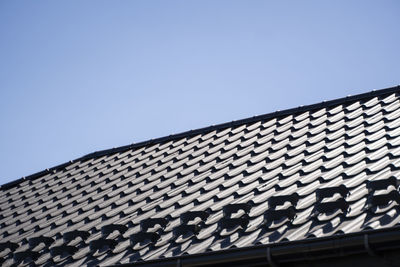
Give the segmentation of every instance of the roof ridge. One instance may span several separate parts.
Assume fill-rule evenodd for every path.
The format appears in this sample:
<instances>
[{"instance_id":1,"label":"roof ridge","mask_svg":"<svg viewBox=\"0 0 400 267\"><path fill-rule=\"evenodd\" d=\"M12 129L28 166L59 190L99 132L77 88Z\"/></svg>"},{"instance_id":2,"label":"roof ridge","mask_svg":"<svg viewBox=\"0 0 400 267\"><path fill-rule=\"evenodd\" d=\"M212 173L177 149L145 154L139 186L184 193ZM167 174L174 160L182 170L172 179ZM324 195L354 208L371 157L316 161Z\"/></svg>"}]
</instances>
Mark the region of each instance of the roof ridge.
<instances>
[{"instance_id":1,"label":"roof ridge","mask_svg":"<svg viewBox=\"0 0 400 267\"><path fill-rule=\"evenodd\" d=\"M303 112L349 102L382 95L400 91L400 85L381 89L355 95L351 95L344 97L327 101L323 101L319 103L307 105L297 107L268 113L247 118L200 128L157 138L114 148L97 151L90 153L73 160L57 165L53 167L7 183L0 185L0 190L6 190L11 188L26 180L33 180L44 175L64 167L72 163L102 156L109 154L126 151L133 148L137 148L152 144L173 140L179 138L191 136L209 131L216 130L229 127L233 127L244 124L272 118L275 118L300 112Z\"/></svg>"}]
</instances>

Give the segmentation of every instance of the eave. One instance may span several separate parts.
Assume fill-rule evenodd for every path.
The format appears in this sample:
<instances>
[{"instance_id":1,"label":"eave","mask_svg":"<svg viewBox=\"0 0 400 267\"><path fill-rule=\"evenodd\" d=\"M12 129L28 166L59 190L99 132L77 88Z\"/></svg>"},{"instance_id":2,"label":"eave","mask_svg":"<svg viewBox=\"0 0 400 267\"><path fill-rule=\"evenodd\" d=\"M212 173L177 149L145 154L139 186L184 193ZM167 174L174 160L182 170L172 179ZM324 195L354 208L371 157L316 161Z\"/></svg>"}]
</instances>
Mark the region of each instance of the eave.
<instances>
[{"instance_id":1,"label":"eave","mask_svg":"<svg viewBox=\"0 0 400 267\"><path fill-rule=\"evenodd\" d=\"M290 263L290 266L296 266L295 263L319 261L325 259L336 259L353 255L360 255L364 254L368 257L382 257L385 252L400 249L400 227L375 230L370 230L352 234L345 234L319 238L311 238L299 241L283 242L265 245L256 245L251 247L239 248L235 248L219 251L208 252L191 255L185 255L178 257L173 257L113 266L125 267L138 266L170 267L209 266L257 266L261 265L274 267Z\"/></svg>"}]
</instances>

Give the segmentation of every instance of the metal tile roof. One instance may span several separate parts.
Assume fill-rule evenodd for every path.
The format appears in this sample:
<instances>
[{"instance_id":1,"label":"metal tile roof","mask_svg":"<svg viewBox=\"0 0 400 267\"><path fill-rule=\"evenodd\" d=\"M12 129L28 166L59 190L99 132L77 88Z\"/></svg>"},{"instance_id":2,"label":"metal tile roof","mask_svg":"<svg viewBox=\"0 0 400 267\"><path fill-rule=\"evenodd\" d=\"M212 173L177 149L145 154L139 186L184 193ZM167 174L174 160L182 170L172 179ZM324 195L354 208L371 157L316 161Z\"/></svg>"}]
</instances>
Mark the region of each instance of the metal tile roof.
<instances>
[{"instance_id":1,"label":"metal tile roof","mask_svg":"<svg viewBox=\"0 0 400 267\"><path fill-rule=\"evenodd\" d=\"M373 229L392 228L400 223L400 182L400 87L394 87L365 94L255 117L239 121L206 128L123 147L94 153L70 162L2 186L0 190L0 264L5 266L30 264L45 265L107 265L142 261L238 248L355 233Z\"/></svg>"}]
</instances>

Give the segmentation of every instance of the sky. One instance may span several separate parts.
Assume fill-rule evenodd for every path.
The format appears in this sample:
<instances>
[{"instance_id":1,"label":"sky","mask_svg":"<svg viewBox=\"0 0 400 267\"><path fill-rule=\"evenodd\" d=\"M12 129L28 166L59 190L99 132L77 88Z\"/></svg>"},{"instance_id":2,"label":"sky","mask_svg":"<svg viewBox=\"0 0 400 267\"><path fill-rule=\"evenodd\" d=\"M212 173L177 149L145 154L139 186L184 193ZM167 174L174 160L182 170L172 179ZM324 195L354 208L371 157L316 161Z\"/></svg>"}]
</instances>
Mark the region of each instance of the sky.
<instances>
[{"instance_id":1,"label":"sky","mask_svg":"<svg viewBox=\"0 0 400 267\"><path fill-rule=\"evenodd\" d=\"M400 1L353 1L255 1L214 0L188 1L163 0L129 1L22 1L0 0L0 185L97 151L130 144L172 134L276 111L366 92L400 84Z\"/></svg>"}]
</instances>

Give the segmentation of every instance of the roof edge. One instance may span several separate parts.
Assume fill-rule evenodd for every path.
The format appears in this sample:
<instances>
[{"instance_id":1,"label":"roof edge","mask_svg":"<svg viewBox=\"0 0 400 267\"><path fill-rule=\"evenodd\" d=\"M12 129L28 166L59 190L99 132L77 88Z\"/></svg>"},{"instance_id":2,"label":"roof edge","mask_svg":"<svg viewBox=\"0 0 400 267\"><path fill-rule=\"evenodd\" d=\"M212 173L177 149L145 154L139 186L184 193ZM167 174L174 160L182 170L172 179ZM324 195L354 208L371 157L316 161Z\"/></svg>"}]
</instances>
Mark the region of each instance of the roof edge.
<instances>
[{"instance_id":1,"label":"roof edge","mask_svg":"<svg viewBox=\"0 0 400 267\"><path fill-rule=\"evenodd\" d=\"M394 92L400 91L400 85L396 86L377 90L373 90L369 92L355 95L351 95L341 98L327 101L323 101L319 103L301 106L294 108L286 109L246 118L245 119L235 120L230 122L213 125L200 128L166 136L131 144L115 148L102 150L91 153L84 156L81 158L102 156L110 153L121 152L125 151L129 149L171 140L178 138L190 136L202 133L206 131L210 131L244 124L258 121L264 119L269 119L306 111L339 104L374 96L378 96Z\"/></svg>"},{"instance_id":2,"label":"roof edge","mask_svg":"<svg viewBox=\"0 0 400 267\"><path fill-rule=\"evenodd\" d=\"M330 236L318 238L314 238L263 245L257 245L249 247L237 248L194 254L188 254L180 256L116 265L111 266L127 267L134 266L158 266L162 267L175 266L211 266L219 264L230 264L241 261L257 261L266 263L270 266L278 266L282 263L318 260L335 257L340 257L358 254L362 254L377 255L381 252L400 248L400 226L395 227L362 231L361 232Z\"/></svg>"},{"instance_id":3,"label":"roof edge","mask_svg":"<svg viewBox=\"0 0 400 267\"><path fill-rule=\"evenodd\" d=\"M122 152L130 149L172 140L179 138L192 136L209 131L216 130L229 127L233 127L244 124L272 118L274 118L301 112L307 111L339 104L351 102L357 100L361 100L365 98L383 95L400 91L400 85L377 90L375 90L368 92L327 101L323 101L319 103L301 106L284 110L272 112L247 118L205 127L157 138L114 148L97 151L87 154L74 160L57 165L53 167L7 183L0 185L0 190L6 190L18 185L22 182L28 180L33 180L39 177L59 169L61 169L74 162L100 157L108 154Z\"/></svg>"}]
</instances>

